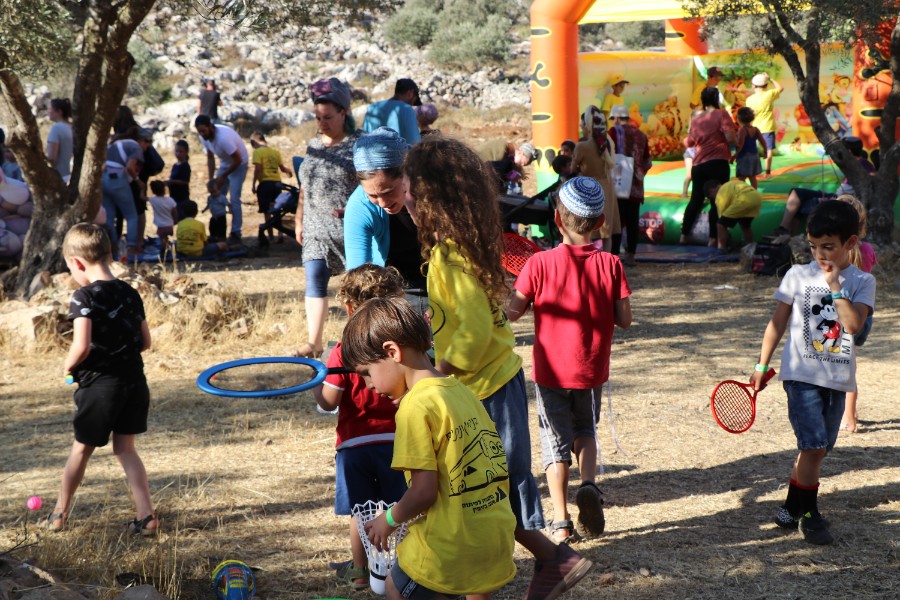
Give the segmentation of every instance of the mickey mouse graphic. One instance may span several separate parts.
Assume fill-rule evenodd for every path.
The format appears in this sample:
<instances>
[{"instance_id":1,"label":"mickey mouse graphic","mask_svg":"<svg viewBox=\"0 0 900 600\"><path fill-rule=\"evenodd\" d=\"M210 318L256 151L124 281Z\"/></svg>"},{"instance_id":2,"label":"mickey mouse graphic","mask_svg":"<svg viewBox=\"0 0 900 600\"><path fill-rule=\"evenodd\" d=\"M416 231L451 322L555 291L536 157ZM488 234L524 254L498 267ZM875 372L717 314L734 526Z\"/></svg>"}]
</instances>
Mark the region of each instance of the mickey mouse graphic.
<instances>
[{"instance_id":1,"label":"mickey mouse graphic","mask_svg":"<svg viewBox=\"0 0 900 600\"><path fill-rule=\"evenodd\" d=\"M826 351L833 353L839 353L841 350L842 326L838 320L838 315L837 310L830 295L822 296L820 304L812 306L812 314L822 318L816 327L816 330L822 333L822 338L813 340L812 344L817 352L823 352L830 340L831 344Z\"/></svg>"}]
</instances>

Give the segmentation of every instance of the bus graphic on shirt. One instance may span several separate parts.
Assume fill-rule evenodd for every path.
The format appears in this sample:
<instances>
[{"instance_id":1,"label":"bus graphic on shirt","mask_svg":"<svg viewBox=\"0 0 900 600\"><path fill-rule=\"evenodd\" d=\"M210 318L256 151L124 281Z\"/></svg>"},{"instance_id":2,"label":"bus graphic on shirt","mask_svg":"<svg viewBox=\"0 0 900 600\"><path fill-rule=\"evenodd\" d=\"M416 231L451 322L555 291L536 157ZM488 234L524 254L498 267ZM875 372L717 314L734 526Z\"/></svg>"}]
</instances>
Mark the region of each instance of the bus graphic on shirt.
<instances>
[{"instance_id":1,"label":"bus graphic on shirt","mask_svg":"<svg viewBox=\"0 0 900 600\"><path fill-rule=\"evenodd\" d=\"M450 496L457 496L467 492L483 488L494 482L508 479L506 456L500 437L496 432L482 429L466 447L461 458L449 472L450 482L449 488Z\"/></svg>"}]
</instances>

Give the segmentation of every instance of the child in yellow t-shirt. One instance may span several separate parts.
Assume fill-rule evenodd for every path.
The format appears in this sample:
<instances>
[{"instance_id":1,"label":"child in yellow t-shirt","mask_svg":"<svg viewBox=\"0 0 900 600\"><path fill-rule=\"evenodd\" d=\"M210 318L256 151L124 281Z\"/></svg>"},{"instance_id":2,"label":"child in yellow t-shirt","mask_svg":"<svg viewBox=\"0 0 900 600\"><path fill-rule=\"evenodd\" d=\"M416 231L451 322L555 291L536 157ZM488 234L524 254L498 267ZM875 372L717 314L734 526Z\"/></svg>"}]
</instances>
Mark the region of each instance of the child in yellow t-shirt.
<instances>
[{"instance_id":1,"label":"child in yellow t-shirt","mask_svg":"<svg viewBox=\"0 0 900 600\"><path fill-rule=\"evenodd\" d=\"M365 525L368 539L376 548L383 548L396 525L420 517L409 525L407 537L397 547L397 561L386 581L387 598L416 597L468 595L486 597L513 579L516 570L513 558L515 521L508 498L510 490L505 451L489 414L472 392L455 377L448 377L435 369L426 353L432 344L428 323L408 301L400 298L374 298L362 304L348 321L342 336L343 362L364 377L367 385L398 403L392 468L405 471L409 488L397 504Z\"/></svg>"},{"instance_id":2,"label":"child in yellow t-shirt","mask_svg":"<svg viewBox=\"0 0 900 600\"><path fill-rule=\"evenodd\" d=\"M183 203L183 210L185 218L178 222L176 229L176 247L178 254L191 258L216 255L227 250L227 245L223 242L213 242L207 243L207 237L205 225L196 219L198 208L196 201L188 200Z\"/></svg>"},{"instance_id":3,"label":"child in yellow t-shirt","mask_svg":"<svg viewBox=\"0 0 900 600\"><path fill-rule=\"evenodd\" d=\"M253 150L251 161L254 166L254 172L252 190L257 196L259 213L266 214L281 191L281 172L289 177L293 174L284 164L280 153L277 149L269 147L263 133L259 131L255 131L251 134L250 141ZM267 231L269 239L273 242L273 227L268 227Z\"/></svg>"}]
</instances>

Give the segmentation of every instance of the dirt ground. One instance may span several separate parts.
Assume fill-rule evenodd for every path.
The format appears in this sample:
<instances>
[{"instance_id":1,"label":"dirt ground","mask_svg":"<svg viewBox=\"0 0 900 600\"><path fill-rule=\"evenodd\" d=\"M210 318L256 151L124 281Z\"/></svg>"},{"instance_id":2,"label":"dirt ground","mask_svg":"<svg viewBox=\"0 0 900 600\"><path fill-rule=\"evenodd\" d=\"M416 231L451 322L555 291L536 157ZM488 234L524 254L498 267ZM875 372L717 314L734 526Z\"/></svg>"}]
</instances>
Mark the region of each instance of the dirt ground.
<instances>
[{"instance_id":1,"label":"dirt ground","mask_svg":"<svg viewBox=\"0 0 900 600\"><path fill-rule=\"evenodd\" d=\"M616 334L612 358L611 405L604 401L600 432L608 524L604 536L575 545L596 566L566 598L896 598L900 593L900 426L898 348L896 274L880 279L875 329L859 356L861 434L842 434L823 471L819 505L832 522L837 541L832 547L814 547L770 522L783 498L795 449L782 389L777 384L761 394L756 424L744 435L731 435L717 428L708 409L709 392L720 379L747 377L757 356L760 338L771 311L776 280L741 273L736 265L641 265L627 271L633 290L634 326ZM17 351L7 343L0 361L0 400L6 417L0 424L0 551L25 542L13 555L34 560L80 589L93 589L104 598L117 589L114 576L131 571L176 598L212 598L208 580L216 563L225 558L241 559L256 568L259 599L374 597L337 584L326 564L349 557L346 521L333 515L335 417L317 414L311 394L260 400L232 400L203 395L193 383L206 366L238 357L282 354L303 338L302 274L295 244L273 245L270 257L204 265L190 275L199 282L216 282L237 290L253 302L252 334L244 340L219 332L204 339L184 340L175 332L158 339L144 360L154 399L148 433L138 439L164 532L155 540L134 539L120 533L120 523L134 517L122 473L108 448L97 451L77 496L69 531L53 535L35 535L36 513L26 514L25 499L35 493L52 504L71 437L71 393L60 377L64 346L39 352ZM516 552L517 576L496 598L521 598L532 573L532 559L520 548ZM531 428L535 472L545 499L545 517L552 517L539 461L536 413L532 397ZM534 329L530 318L515 324L518 348L528 368ZM337 340L345 316L334 309L325 336ZM166 313L148 309L153 328ZM611 420L621 449L616 451Z\"/></svg>"},{"instance_id":2,"label":"dirt ground","mask_svg":"<svg viewBox=\"0 0 900 600\"><path fill-rule=\"evenodd\" d=\"M600 478L607 505L607 532L575 547L596 564L590 574L564 598L738 598L900 598L900 407L895 399L900 387L898 272L880 273L875 328L859 359L861 433L844 433L824 465L819 502L838 540L832 547L814 547L770 522L784 496L795 449L783 392L777 383L761 394L755 426L743 435L731 435L716 427L709 410L709 393L720 379L749 377L771 311L777 279L745 275L735 264L642 265L628 270L635 318L630 330L616 332L611 365L611 404L604 400L599 436L604 473ZM52 506L71 439L72 397L60 374L67 338L30 351L0 339L0 448L0 553L15 546L14 557L32 560L82 591L109 599L129 580L148 581L172 598L211 599L210 575L221 559L241 559L255 568L259 599L375 598L337 583L327 564L349 558L346 521L333 515L335 416L317 414L311 394L260 400L231 400L204 395L194 386L198 373L210 365L240 357L284 355L306 338L302 296L304 278L296 243L272 244L268 255L178 268L200 283L224 287L228 302L217 314L198 317L185 303L148 305L148 319L157 336L144 361L153 397L148 433L138 439L163 531L157 539L138 539L122 534L120 524L134 517L123 475L109 448L98 449L77 495L68 531L50 536L36 533L37 514L26 511L25 500L34 494L44 497L43 517ZM516 140L527 137L528 116L514 113L481 129L464 120L438 122L446 134L465 132L472 144L505 130ZM516 579L494 597L521 599L531 577L533 560L519 547ZM533 462L548 522L552 516L540 463L535 407L531 398ZM192 135L193 198L204 199L205 161ZM513 326L528 373L534 324L528 316ZM312 130L269 139L289 158ZM245 187L245 238L253 239L258 221L248 181ZM325 338L338 340L346 316L333 306ZM227 326L243 316L250 328L243 338Z\"/></svg>"}]
</instances>

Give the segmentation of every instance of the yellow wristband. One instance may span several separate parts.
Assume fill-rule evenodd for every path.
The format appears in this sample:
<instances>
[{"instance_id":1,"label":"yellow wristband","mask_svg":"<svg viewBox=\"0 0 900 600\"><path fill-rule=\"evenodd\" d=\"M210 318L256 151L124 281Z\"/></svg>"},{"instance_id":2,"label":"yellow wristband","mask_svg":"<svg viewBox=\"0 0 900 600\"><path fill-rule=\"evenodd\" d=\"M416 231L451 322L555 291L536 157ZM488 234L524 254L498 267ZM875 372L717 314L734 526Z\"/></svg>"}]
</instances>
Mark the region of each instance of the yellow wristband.
<instances>
[{"instance_id":1,"label":"yellow wristband","mask_svg":"<svg viewBox=\"0 0 900 600\"><path fill-rule=\"evenodd\" d=\"M394 520L392 516L392 507L391 507L386 511L385 515L388 525L394 528L398 527L398 525Z\"/></svg>"},{"instance_id":2,"label":"yellow wristband","mask_svg":"<svg viewBox=\"0 0 900 600\"><path fill-rule=\"evenodd\" d=\"M769 369L768 365L766 365L756 364L754 368L755 371L764 373L768 371Z\"/></svg>"}]
</instances>

